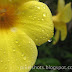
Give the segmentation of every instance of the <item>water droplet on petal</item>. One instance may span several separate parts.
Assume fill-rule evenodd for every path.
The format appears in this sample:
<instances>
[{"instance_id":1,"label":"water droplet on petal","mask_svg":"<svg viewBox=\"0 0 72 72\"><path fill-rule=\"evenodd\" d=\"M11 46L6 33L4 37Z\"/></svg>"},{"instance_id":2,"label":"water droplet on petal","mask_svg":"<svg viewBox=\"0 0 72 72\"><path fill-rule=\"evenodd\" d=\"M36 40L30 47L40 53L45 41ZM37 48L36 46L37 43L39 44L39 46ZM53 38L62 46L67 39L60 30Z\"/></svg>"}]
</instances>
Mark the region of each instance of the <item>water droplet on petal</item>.
<instances>
[{"instance_id":1,"label":"water droplet on petal","mask_svg":"<svg viewBox=\"0 0 72 72\"><path fill-rule=\"evenodd\" d=\"M14 52L17 50L13 49L13 53Z\"/></svg>"},{"instance_id":2,"label":"water droplet on petal","mask_svg":"<svg viewBox=\"0 0 72 72\"><path fill-rule=\"evenodd\" d=\"M0 49L1 51L3 50L1 49Z\"/></svg>"},{"instance_id":3,"label":"water droplet on petal","mask_svg":"<svg viewBox=\"0 0 72 72\"><path fill-rule=\"evenodd\" d=\"M29 40L29 45L31 43Z\"/></svg>"},{"instance_id":4,"label":"water droplet on petal","mask_svg":"<svg viewBox=\"0 0 72 72\"><path fill-rule=\"evenodd\" d=\"M48 39L48 42L52 42L51 38L49 41Z\"/></svg>"},{"instance_id":5,"label":"water droplet on petal","mask_svg":"<svg viewBox=\"0 0 72 72\"><path fill-rule=\"evenodd\" d=\"M41 20L44 21L44 19Z\"/></svg>"},{"instance_id":6,"label":"water droplet on petal","mask_svg":"<svg viewBox=\"0 0 72 72\"><path fill-rule=\"evenodd\" d=\"M1 63L3 63L3 60L1 60Z\"/></svg>"},{"instance_id":7,"label":"water droplet on petal","mask_svg":"<svg viewBox=\"0 0 72 72\"><path fill-rule=\"evenodd\" d=\"M45 9L45 7L42 8Z\"/></svg>"},{"instance_id":8,"label":"water droplet on petal","mask_svg":"<svg viewBox=\"0 0 72 72\"><path fill-rule=\"evenodd\" d=\"M44 32L44 30L41 31Z\"/></svg>"},{"instance_id":9,"label":"water droplet on petal","mask_svg":"<svg viewBox=\"0 0 72 72\"><path fill-rule=\"evenodd\" d=\"M38 39L35 40L38 41Z\"/></svg>"},{"instance_id":10,"label":"water droplet on petal","mask_svg":"<svg viewBox=\"0 0 72 72\"><path fill-rule=\"evenodd\" d=\"M4 68L7 70L7 67Z\"/></svg>"},{"instance_id":11,"label":"water droplet on petal","mask_svg":"<svg viewBox=\"0 0 72 72\"><path fill-rule=\"evenodd\" d=\"M10 61L9 59L8 62Z\"/></svg>"},{"instance_id":12,"label":"water droplet on petal","mask_svg":"<svg viewBox=\"0 0 72 72\"><path fill-rule=\"evenodd\" d=\"M40 7L36 7L39 9L40 9Z\"/></svg>"},{"instance_id":13,"label":"water droplet on petal","mask_svg":"<svg viewBox=\"0 0 72 72\"><path fill-rule=\"evenodd\" d=\"M26 60L26 56L24 56L23 59Z\"/></svg>"},{"instance_id":14,"label":"water droplet on petal","mask_svg":"<svg viewBox=\"0 0 72 72\"><path fill-rule=\"evenodd\" d=\"M4 54L6 53L5 51Z\"/></svg>"},{"instance_id":15,"label":"water droplet on petal","mask_svg":"<svg viewBox=\"0 0 72 72\"><path fill-rule=\"evenodd\" d=\"M21 46L19 45L18 45L19 47Z\"/></svg>"},{"instance_id":16,"label":"water droplet on petal","mask_svg":"<svg viewBox=\"0 0 72 72\"><path fill-rule=\"evenodd\" d=\"M25 54L20 55L23 57L24 55Z\"/></svg>"},{"instance_id":17,"label":"water droplet on petal","mask_svg":"<svg viewBox=\"0 0 72 72\"><path fill-rule=\"evenodd\" d=\"M18 43L18 40L16 40L16 43Z\"/></svg>"},{"instance_id":18,"label":"water droplet on petal","mask_svg":"<svg viewBox=\"0 0 72 72\"><path fill-rule=\"evenodd\" d=\"M16 32L16 28L14 27L15 28L11 28L12 33L13 32Z\"/></svg>"},{"instance_id":19,"label":"water droplet on petal","mask_svg":"<svg viewBox=\"0 0 72 72\"><path fill-rule=\"evenodd\" d=\"M46 14L44 12L43 17L46 17Z\"/></svg>"}]
</instances>

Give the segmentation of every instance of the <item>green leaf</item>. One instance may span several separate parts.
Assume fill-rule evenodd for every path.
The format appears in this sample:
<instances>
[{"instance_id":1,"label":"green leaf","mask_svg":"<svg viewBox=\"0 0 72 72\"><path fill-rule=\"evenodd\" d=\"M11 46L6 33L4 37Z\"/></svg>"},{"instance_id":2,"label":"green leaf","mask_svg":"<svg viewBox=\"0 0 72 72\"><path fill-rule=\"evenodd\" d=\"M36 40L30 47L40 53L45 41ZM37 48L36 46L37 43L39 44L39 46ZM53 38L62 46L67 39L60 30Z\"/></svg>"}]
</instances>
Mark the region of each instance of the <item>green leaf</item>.
<instances>
[{"instance_id":1,"label":"green leaf","mask_svg":"<svg viewBox=\"0 0 72 72\"><path fill-rule=\"evenodd\" d=\"M37 59L36 65L40 65L47 66L45 65L50 66L48 65L53 66L58 66L62 64L56 59L54 58L45 58L43 59Z\"/></svg>"}]
</instances>

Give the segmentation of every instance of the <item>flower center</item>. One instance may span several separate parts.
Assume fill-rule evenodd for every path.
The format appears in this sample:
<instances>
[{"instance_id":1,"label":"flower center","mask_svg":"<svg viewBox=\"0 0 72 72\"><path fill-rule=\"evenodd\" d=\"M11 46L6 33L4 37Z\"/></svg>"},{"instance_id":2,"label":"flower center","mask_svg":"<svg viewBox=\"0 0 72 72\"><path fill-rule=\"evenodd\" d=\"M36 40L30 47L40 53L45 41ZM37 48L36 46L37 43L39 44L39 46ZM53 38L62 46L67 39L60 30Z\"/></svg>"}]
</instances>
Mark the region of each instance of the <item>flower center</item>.
<instances>
[{"instance_id":1,"label":"flower center","mask_svg":"<svg viewBox=\"0 0 72 72\"><path fill-rule=\"evenodd\" d=\"M15 14L15 10L13 6L7 6L3 7L0 7L0 29L7 29L11 27L15 26L16 15Z\"/></svg>"}]
</instances>

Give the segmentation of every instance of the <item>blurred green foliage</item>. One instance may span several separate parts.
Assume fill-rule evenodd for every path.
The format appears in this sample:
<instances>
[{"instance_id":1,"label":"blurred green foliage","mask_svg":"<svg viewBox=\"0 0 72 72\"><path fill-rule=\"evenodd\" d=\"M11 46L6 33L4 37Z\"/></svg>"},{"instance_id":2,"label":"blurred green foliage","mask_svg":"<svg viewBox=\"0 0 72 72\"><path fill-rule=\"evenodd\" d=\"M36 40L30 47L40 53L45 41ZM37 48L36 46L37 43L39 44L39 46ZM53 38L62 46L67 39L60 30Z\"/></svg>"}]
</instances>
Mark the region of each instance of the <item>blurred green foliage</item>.
<instances>
[{"instance_id":1,"label":"blurred green foliage","mask_svg":"<svg viewBox=\"0 0 72 72\"><path fill-rule=\"evenodd\" d=\"M62 42L63 41L60 41L55 45L52 44L52 41L51 43L47 42L44 44L38 47L37 46L38 50L38 56L35 66L47 66L45 65L50 66L48 65L53 66L72 66L72 32L68 32L68 34L66 40ZM59 0L39 0L47 4L49 7L53 15L56 14L57 6L57 1ZM54 70L40 69L33 69L29 72L70 72L72 71L68 69L64 70ZM65 0L66 3L71 2L72 0Z\"/></svg>"}]
</instances>

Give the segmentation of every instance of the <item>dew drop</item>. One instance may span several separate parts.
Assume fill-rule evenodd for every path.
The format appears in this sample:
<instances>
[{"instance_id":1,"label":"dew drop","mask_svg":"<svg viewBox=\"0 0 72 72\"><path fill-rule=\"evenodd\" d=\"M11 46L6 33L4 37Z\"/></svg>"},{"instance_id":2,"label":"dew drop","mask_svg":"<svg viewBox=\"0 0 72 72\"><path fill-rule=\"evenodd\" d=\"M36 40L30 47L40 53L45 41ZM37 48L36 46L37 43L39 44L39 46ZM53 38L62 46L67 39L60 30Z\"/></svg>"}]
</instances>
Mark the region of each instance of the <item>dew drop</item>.
<instances>
[{"instance_id":1,"label":"dew drop","mask_svg":"<svg viewBox=\"0 0 72 72\"><path fill-rule=\"evenodd\" d=\"M18 43L17 39L16 42L17 43Z\"/></svg>"},{"instance_id":2,"label":"dew drop","mask_svg":"<svg viewBox=\"0 0 72 72\"><path fill-rule=\"evenodd\" d=\"M4 68L7 70L7 67Z\"/></svg>"},{"instance_id":3,"label":"dew drop","mask_svg":"<svg viewBox=\"0 0 72 72\"><path fill-rule=\"evenodd\" d=\"M4 54L6 53L5 51Z\"/></svg>"},{"instance_id":4,"label":"dew drop","mask_svg":"<svg viewBox=\"0 0 72 72\"><path fill-rule=\"evenodd\" d=\"M42 8L45 9L45 7Z\"/></svg>"},{"instance_id":5,"label":"dew drop","mask_svg":"<svg viewBox=\"0 0 72 72\"><path fill-rule=\"evenodd\" d=\"M44 19L41 20L44 21Z\"/></svg>"},{"instance_id":6,"label":"dew drop","mask_svg":"<svg viewBox=\"0 0 72 72\"><path fill-rule=\"evenodd\" d=\"M29 40L29 45L31 43Z\"/></svg>"},{"instance_id":7,"label":"dew drop","mask_svg":"<svg viewBox=\"0 0 72 72\"><path fill-rule=\"evenodd\" d=\"M39 9L40 9L40 7L36 7Z\"/></svg>"},{"instance_id":8,"label":"dew drop","mask_svg":"<svg viewBox=\"0 0 72 72\"><path fill-rule=\"evenodd\" d=\"M44 30L41 31L44 32Z\"/></svg>"},{"instance_id":9,"label":"dew drop","mask_svg":"<svg viewBox=\"0 0 72 72\"><path fill-rule=\"evenodd\" d=\"M38 41L38 39L35 40Z\"/></svg>"},{"instance_id":10,"label":"dew drop","mask_svg":"<svg viewBox=\"0 0 72 72\"><path fill-rule=\"evenodd\" d=\"M9 59L8 62L10 61Z\"/></svg>"},{"instance_id":11,"label":"dew drop","mask_svg":"<svg viewBox=\"0 0 72 72\"><path fill-rule=\"evenodd\" d=\"M52 40L48 40L48 42L52 42Z\"/></svg>"},{"instance_id":12,"label":"dew drop","mask_svg":"<svg viewBox=\"0 0 72 72\"><path fill-rule=\"evenodd\" d=\"M24 56L23 59L26 60L26 56Z\"/></svg>"},{"instance_id":13,"label":"dew drop","mask_svg":"<svg viewBox=\"0 0 72 72\"><path fill-rule=\"evenodd\" d=\"M14 52L17 50L13 49L13 53Z\"/></svg>"},{"instance_id":14,"label":"dew drop","mask_svg":"<svg viewBox=\"0 0 72 72\"><path fill-rule=\"evenodd\" d=\"M11 28L12 33L13 32L16 32L16 28L14 27L15 28Z\"/></svg>"},{"instance_id":15,"label":"dew drop","mask_svg":"<svg viewBox=\"0 0 72 72\"><path fill-rule=\"evenodd\" d=\"M21 46L19 45L18 45L19 47Z\"/></svg>"},{"instance_id":16,"label":"dew drop","mask_svg":"<svg viewBox=\"0 0 72 72\"><path fill-rule=\"evenodd\" d=\"M36 19L36 17L33 18Z\"/></svg>"},{"instance_id":17,"label":"dew drop","mask_svg":"<svg viewBox=\"0 0 72 72\"><path fill-rule=\"evenodd\" d=\"M1 51L3 50L1 49L0 49Z\"/></svg>"},{"instance_id":18,"label":"dew drop","mask_svg":"<svg viewBox=\"0 0 72 72\"><path fill-rule=\"evenodd\" d=\"M25 54L20 55L23 57L24 55Z\"/></svg>"},{"instance_id":19,"label":"dew drop","mask_svg":"<svg viewBox=\"0 0 72 72\"><path fill-rule=\"evenodd\" d=\"M46 17L46 14L44 12L43 17Z\"/></svg>"},{"instance_id":20,"label":"dew drop","mask_svg":"<svg viewBox=\"0 0 72 72\"><path fill-rule=\"evenodd\" d=\"M37 20L40 21L40 19Z\"/></svg>"},{"instance_id":21,"label":"dew drop","mask_svg":"<svg viewBox=\"0 0 72 72\"><path fill-rule=\"evenodd\" d=\"M1 62L2 63L3 63L2 59Z\"/></svg>"},{"instance_id":22,"label":"dew drop","mask_svg":"<svg viewBox=\"0 0 72 72\"><path fill-rule=\"evenodd\" d=\"M14 62L11 63L14 64Z\"/></svg>"}]
</instances>

